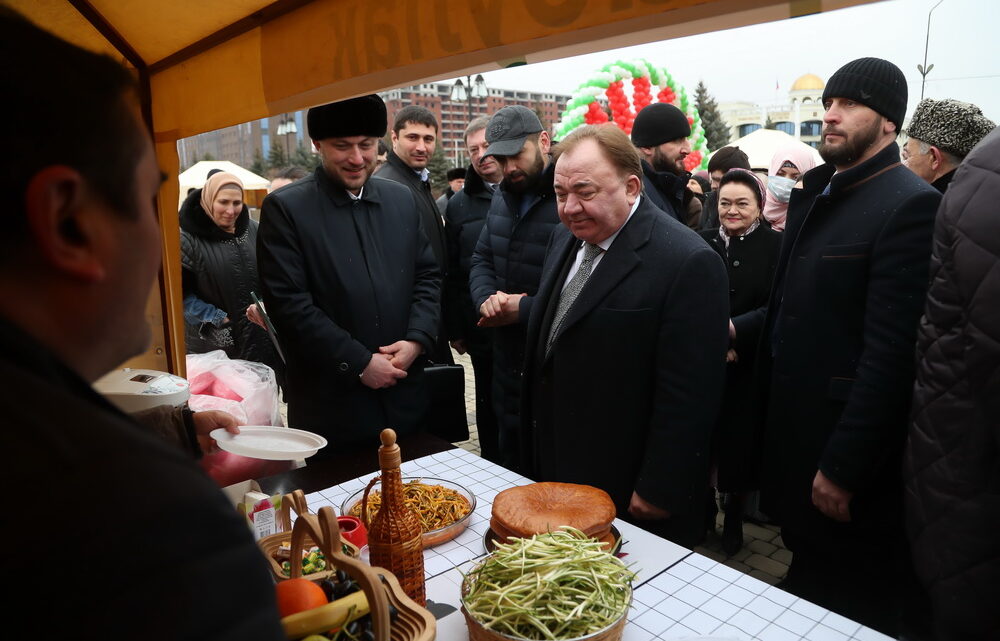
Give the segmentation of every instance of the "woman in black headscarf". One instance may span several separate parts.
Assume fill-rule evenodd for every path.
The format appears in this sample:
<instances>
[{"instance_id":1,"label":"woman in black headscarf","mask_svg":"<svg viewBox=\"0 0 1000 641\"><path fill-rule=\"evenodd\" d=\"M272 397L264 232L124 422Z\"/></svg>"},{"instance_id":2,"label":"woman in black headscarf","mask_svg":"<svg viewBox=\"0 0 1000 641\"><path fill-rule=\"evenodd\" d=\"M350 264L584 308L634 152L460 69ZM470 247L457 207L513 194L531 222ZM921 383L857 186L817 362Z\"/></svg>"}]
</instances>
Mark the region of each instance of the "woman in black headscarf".
<instances>
[{"instance_id":1,"label":"woman in black headscarf","mask_svg":"<svg viewBox=\"0 0 1000 641\"><path fill-rule=\"evenodd\" d=\"M758 441L749 419L754 401L754 354L762 326L780 248L781 235L762 221L762 209L765 202L765 187L751 171L731 168L721 179L718 202L720 227L700 233L725 261L729 278L730 310L730 348L727 358L726 390L713 440L713 459L717 475L717 487L723 498L725 518L721 545L727 554L734 554L743 546L742 523L743 501L746 494L758 488L756 464Z\"/></svg>"}]
</instances>

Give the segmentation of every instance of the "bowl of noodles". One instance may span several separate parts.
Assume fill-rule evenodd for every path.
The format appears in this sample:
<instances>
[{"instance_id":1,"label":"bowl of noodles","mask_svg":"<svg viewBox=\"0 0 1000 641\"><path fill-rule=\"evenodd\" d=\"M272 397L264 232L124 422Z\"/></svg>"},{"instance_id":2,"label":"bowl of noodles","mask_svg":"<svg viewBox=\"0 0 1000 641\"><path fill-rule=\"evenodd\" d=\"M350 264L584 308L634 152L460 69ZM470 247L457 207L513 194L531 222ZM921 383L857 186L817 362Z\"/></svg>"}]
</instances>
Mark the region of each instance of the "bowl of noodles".
<instances>
[{"instance_id":1,"label":"bowl of noodles","mask_svg":"<svg viewBox=\"0 0 1000 641\"><path fill-rule=\"evenodd\" d=\"M416 513L423 530L422 541L425 548L434 546L453 539L466 529L476 506L476 499L473 493L459 484L442 479L425 477L402 477L405 504ZM341 506L341 514L361 517L361 506L364 490L359 490L347 498ZM373 488L368 494L368 518L362 520L370 523L381 503L380 489Z\"/></svg>"}]
</instances>

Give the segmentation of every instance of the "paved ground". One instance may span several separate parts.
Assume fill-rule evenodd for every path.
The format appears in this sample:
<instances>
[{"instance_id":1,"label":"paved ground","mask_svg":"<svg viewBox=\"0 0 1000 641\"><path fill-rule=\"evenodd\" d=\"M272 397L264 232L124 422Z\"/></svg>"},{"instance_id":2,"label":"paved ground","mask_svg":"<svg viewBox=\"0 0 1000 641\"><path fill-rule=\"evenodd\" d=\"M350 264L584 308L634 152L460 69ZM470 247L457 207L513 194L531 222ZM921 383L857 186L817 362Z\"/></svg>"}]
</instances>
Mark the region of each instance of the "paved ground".
<instances>
[{"instance_id":1,"label":"paved ground","mask_svg":"<svg viewBox=\"0 0 1000 641\"><path fill-rule=\"evenodd\" d=\"M696 548L697 552L773 585L785 577L792 554L783 545L778 527L771 525L760 525L752 523L744 523L744 548L730 558L722 551L721 544L722 515L719 514L715 533L710 535L703 545ZM456 362L464 366L466 378L465 397L471 439L455 445L479 455L480 449L476 424L474 374L469 357L455 354Z\"/></svg>"}]
</instances>

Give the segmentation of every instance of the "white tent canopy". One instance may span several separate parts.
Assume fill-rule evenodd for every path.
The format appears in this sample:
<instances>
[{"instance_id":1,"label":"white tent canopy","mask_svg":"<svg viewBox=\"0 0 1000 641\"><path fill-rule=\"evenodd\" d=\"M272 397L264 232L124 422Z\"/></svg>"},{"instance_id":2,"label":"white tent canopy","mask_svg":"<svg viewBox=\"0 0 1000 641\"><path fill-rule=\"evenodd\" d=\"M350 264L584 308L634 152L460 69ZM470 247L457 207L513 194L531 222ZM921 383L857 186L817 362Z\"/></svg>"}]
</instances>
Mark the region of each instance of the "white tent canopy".
<instances>
[{"instance_id":1,"label":"white tent canopy","mask_svg":"<svg viewBox=\"0 0 1000 641\"><path fill-rule=\"evenodd\" d=\"M217 169L236 175L242 182L245 190L268 189L270 181L229 161L199 161L179 175L180 191L180 203L186 196L189 189L203 187L207 179L207 175L210 170Z\"/></svg>"},{"instance_id":2,"label":"white tent canopy","mask_svg":"<svg viewBox=\"0 0 1000 641\"><path fill-rule=\"evenodd\" d=\"M767 171L770 165L773 155L780 149L789 144L796 144L806 148L815 156L817 165L823 163L817 151L807 144L797 140L792 136L782 131L762 128L727 144L728 147L738 146L748 157L752 169Z\"/></svg>"}]
</instances>

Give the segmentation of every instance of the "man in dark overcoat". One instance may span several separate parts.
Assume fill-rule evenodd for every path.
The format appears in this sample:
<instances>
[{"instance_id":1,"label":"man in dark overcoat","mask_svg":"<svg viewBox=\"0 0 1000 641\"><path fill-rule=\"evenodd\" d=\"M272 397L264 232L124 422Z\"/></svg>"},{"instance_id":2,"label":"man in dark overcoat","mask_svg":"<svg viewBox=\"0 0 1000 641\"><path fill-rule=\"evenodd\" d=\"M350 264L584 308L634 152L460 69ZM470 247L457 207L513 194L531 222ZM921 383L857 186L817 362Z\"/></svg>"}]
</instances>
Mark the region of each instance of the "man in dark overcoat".
<instances>
[{"instance_id":1,"label":"man in dark overcoat","mask_svg":"<svg viewBox=\"0 0 1000 641\"><path fill-rule=\"evenodd\" d=\"M423 375L425 356L435 345L440 318L441 277L409 188L373 175L378 140L386 130L385 105L378 96L371 95L310 109L307 117L310 136L323 161L314 174L269 195L264 201L258 238L258 265L266 309L274 323L287 363L289 426L323 434L331 443L325 450L332 453L344 446L376 443L380 430L389 426L404 435L419 428L428 404Z\"/></svg>"},{"instance_id":2,"label":"man in dark overcoat","mask_svg":"<svg viewBox=\"0 0 1000 641\"><path fill-rule=\"evenodd\" d=\"M763 380L769 380L762 482L763 510L782 525L782 536L793 557L785 589L891 635L898 629L903 595L909 585L901 513L900 459L906 432L914 372L915 335L926 292L933 220L941 195L900 164L900 152L895 140L906 110L907 84L902 72L890 62L872 57L849 62L832 76L823 93L825 110L821 154L827 162L804 175L804 189L792 191L785 233L767 313L760 356Z\"/></svg>"},{"instance_id":3,"label":"man in dark overcoat","mask_svg":"<svg viewBox=\"0 0 1000 641\"><path fill-rule=\"evenodd\" d=\"M642 193L640 157L627 136L616 127L589 126L573 132L557 148L554 185L562 224L553 234L528 326L524 406L524 455L529 476L542 480L589 484L608 491L620 515L684 546L695 546L704 536L703 513L708 479L709 444L723 390L729 318L726 272L721 259L697 234L653 205Z\"/></svg>"},{"instance_id":4,"label":"man in dark overcoat","mask_svg":"<svg viewBox=\"0 0 1000 641\"><path fill-rule=\"evenodd\" d=\"M486 220L493 196L504 174L494 157L483 157L488 145L485 139L485 130L489 120L489 116L480 116L469 122L464 136L471 163L466 172L464 186L447 203L445 214L445 229L449 262L446 274L443 309L446 320L446 330L452 347L460 354L468 353L475 373L476 419L481 455L492 462L500 463L497 417L493 405L493 329L478 326L479 312L471 297L469 278L472 257Z\"/></svg>"},{"instance_id":5,"label":"man in dark overcoat","mask_svg":"<svg viewBox=\"0 0 1000 641\"><path fill-rule=\"evenodd\" d=\"M386 163L379 168L377 173L379 177L395 181L407 187L413 195L424 231L428 238L439 270L445 274L448 258L442 214L433 196L428 165L437 145L439 130L437 119L431 111L421 106L409 105L398 111L394 117L391 138L393 147L388 153ZM434 348L427 356L436 363L449 364L454 362L443 325L438 330L438 338Z\"/></svg>"},{"instance_id":6,"label":"man in dark overcoat","mask_svg":"<svg viewBox=\"0 0 1000 641\"><path fill-rule=\"evenodd\" d=\"M493 157L501 167L504 177L498 194L492 199L490 209L471 261L470 286L472 300L481 315L480 325L494 328L494 402L499 428L500 455L504 466L514 469L519 465L520 401L521 380L525 349L525 332L532 301L537 289L549 236L559 223L552 187L552 166L549 159L550 143L549 135L534 112L524 106L507 106L493 115L486 129L486 141L490 144L483 157Z\"/></svg>"}]
</instances>

